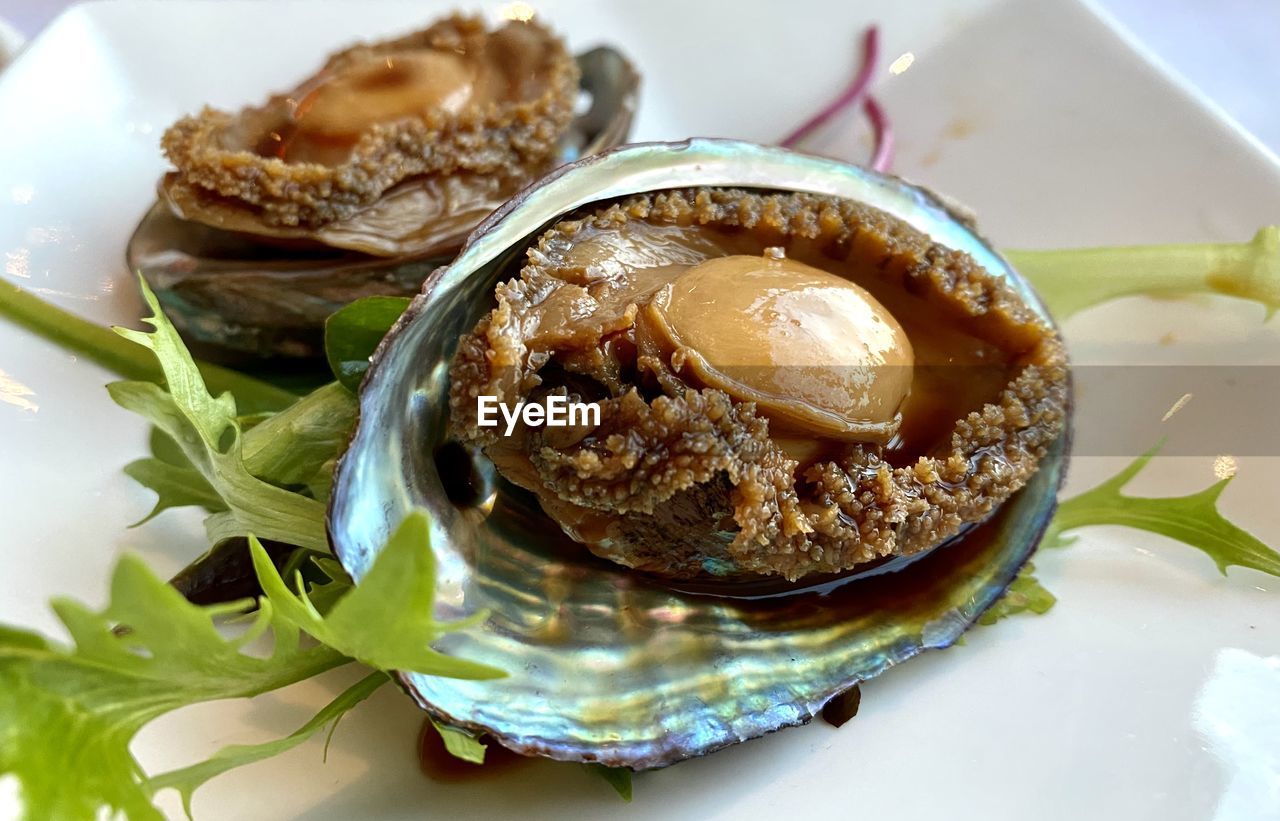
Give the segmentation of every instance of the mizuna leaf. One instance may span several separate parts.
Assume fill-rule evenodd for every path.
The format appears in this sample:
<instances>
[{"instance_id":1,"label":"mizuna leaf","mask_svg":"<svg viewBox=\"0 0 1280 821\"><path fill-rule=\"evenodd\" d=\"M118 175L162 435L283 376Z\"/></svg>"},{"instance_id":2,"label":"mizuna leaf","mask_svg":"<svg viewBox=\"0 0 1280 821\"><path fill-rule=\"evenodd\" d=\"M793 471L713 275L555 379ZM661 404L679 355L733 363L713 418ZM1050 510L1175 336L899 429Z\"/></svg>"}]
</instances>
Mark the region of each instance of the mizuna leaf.
<instances>
[{"instance_id":1,"label":"mizuna leaf","mask_svg":"<svg viewBox=\"0 0 1280 821\"><path fill-rule=\"evenodd\" d=\"M633 771L623 768L608 767L600 764L585 764L586 769L606 781L625 802L631 802L633 797Z\"/></svg>"},{"instance_id":2,"label":"mizuna leaf","mask_svg":"<svg viewBox=\"0 0 1280 821\"><path fill-rule=\"evenodd\" d=\"M268 416L241 435L241 454L246 470L255 477L278 486L300 486L319 502L326 503L335 456L345 447L355 420L355 398L337 383L331 383L300 399L286 409ZM145 523L166 509L185 506L200 506L211 512L226 511L228 506L169 434L159 428L153 428L151 438L152 458L138 460L126 466L125 473L157 494L158 498L153 510L135 526Z\"/></svg>"},{"instance_id":3,"label":"mizuna leaf","mask_svg":"<svg viewBox=\"0 0 1280 821\"><path fill-rule=\"evenodd\" d=\"M142 295L155 314L146 320L155 330L149 333L116 328L121 335L151 350L162 367L167 390L151 382L118 382L107 386L113 399L123 407L144 416L175 441L189 461L221 499L226 509L207 518L206 527L211 543L253 532L263 537L315 549L328 549L324 525L324 506L321 502L270 484L254 476L246 467L235 399L229 392L215 397L208 392L201 375L174 328L163 315L154 295L143 281Z\"/></svg>"},{"instance_id":4,"label":"mizuna leaf","mask_svg":"<svg viewBox=\"0 0 1280 821\"><path fill-rule=\"evenodd\" d=\"M446 750L450 755L473 764L482 765L485 759L486 746L472 735L462 730L444 725L431 718L431 725L440 736Z\"/></svg>"},{"instance_id":5,"label":"mizuna leaf","mask_svg":"<svg viewBox=\"0 0 1280 821\"><path fill-rule=\"evenodd\" d=\"M330 367L336 379L353 394L357 391L369 364L369 359L379 343L411 302L408 297L370 296L355 301L329 316L325 324L325 350Z\"/></svg>"},{"instance_id":6,"label":"mizuna leaf","mask_svg":"<svg viewBox=\"0 0 1280 821\"><path fill-rule=\"evenodd\" d=\"M1035 569L1033 564L1027 563L1001 598L979 618L978 624L991 625L1004 618L1026 612L1042 615L1048 612L1056 602L1056 598L1033 575Z\"/></svg>"},{"instance_id":7,"label":"mizuna leaf","mask_svg":"<svg viewBox=\"0 0 1280 821\"><path fill-rule=\"evenodd\" d=\"M156 504L147 516L133 525L135 527L145 523L166 509L187 506L199 506L211 511L226 510L226 504L205 478L192 467L181 467L157 458L152 457L137 460L125 466L124 473L157 494Z\"/></svg>"},{"instance_id":8,"label":"mizuna leaf","mask_svg":"<svg viewBox=\"0 0 1280 821\"><path fill-rule=\"evenodd\" d=\"M1209 556L1224 575L1231 565L1251 568L1275 576L1280 576L1280 554L1223 516L1217 508L1218 499L1232 479L1224 479L1199 492L1179 497L1140 497L1123 494L1123 489L1148 463L1159 450L1157 445L1115 476L1092 489L1061 503L1045 538L1045 546L1063 546L1075 540L1065 534L1082 527L1094 525L1120 525L1159 534L1200 550Z\"/></svg>"},{"instance_id":9,"label":"mizuna leaf","mask_svg":"<svg viewBox=\"0 0 1280 821\"><path fill-rule=\"evenodd\" d=\"M1261 228L1249 243L1213 243L1021 251L1005 251L1005 255L1032 283L1056 317L1061 320L1085 308L1123 296L1139 294L1212 293L1248 299L1264 305L1269 318L1280 306L1280 225Z\"/></svg>"},{"instance_id":10,"label":"mizuna leaf","mask_svg":"<svg viewBox=\"0 0 1280 821\"><path fill-rule=\"evenodd\" d=\"M272 741L249 745L234 745L222 748L207 760L181 769L164 773L146 780L145 786L152 795L170 787L179 791L188 817L191 817L191 801L196 790L215 777L235 768L279 755L298 746L326 727L332 727L348 712L370 696L390 679L386 673L376 672L367 676L340 694L301 727L289 735Z\"/></svg>"},{"instance_id":11,"label":"mizuna leaf","mask_svg":"<svg viewBox=\"0 0 1280 821\"><path fill-rule=\"evenodd\" d=\"M0 774L16 774L26 818L43 820L97 818L101 812L120 813L131 819L158 819L140 767L128 749L132 739L147 722L180 707L211 700L252 696L297 682L349 661L328 646L302 646L297 629L264 604L242 636L225 640L214 624L215 617L244 613L250 601L212 607L196 607L155 576L135 557L124 557L115 568L108 608L98 613L65 599L54 602L54 609L72 637L72 647L55 646L32 633L9 628L0 630ZM265 658L242 652L248 643L270 631L272 650Z\"/></svg>"},{"instance_id":12,"label":"mizuna leaf","mask_svg":"<svg viewBox=\"0 0 1280 821\"><path fill-rule=\"evenodd\" d=\"M299 579L296 595L289 590L257 538L250 538L253 563L266 595L281 616L319 641L379 670L401 670L466 679L485 679L505 676L504 671L436 652L429 645L445 633L473 626L488 616L484 612L464 621L449 623L436 622L433 609L435 586L435 563L429 540L429 526L426 514L417 510L406 517L388 541L365 577L322 614L310 599Z\"/></svg>"},{"instance_id":13,"label":"mizuna leaf","mask_svg":"<svg viewBox=\"0 0 1280 821\"><path fill-rule=\"evenodd\" d=\"M0 775L16 775L26 818L56 821L120 814L129 819L160 819L150 799L161 788L176 787L188 807L194 790L218 774L293 748L336 720L386 682L391 667L429 674L481 679L503 674L498 670L435 652L427 646L433 638L472 622L441 624L433 618L434 569L429 550L425 514L415 512L381 553L357 589L329 559L315 558L317 568L331 580L314 588L325 611L288 592L270 560L256 566L261 585L272 594L257 601L258 611L238 636L225 638L214 621L224 616L245 616L254 601L197 607L150 573L138 558L124 557L113 574L109 606L99 613L62 599L53 606L74 641L71 647L58 647L32 632L0 626ZM373 661L378 670L340 695L292 735L268 743L227 747L206 761L149 779L129 751L130 740L150 721L173 710L203 701L254 696L292 684L351 661L353 655ZM453 737L450 751L474 761L476 742ZM267 655L245 653L245 647L269 637L271 650ZM334 645L303 643L302 630ZM266 559L260 544L251 538L255 560Z\"/></svg>"},{"instance_id":14,"label":"mizuna leaf","mask_svg":"<svg viewBox=\"0 0 1280 821\"><path fill-rule=\"evenodd\" d=\"M337 383L330 383L301 398L291 406L268 417L243 435L243 456L246 467L254 476L276 485L302 485L312 480L325 464L335 459L345 448L355 424L357 405L353 395Z\"/></svg>"},{"instance_id":15,"label":"mizuna leaf","mask_svg":"<svg viewBox=\"0 0 1280 821\"><path fill-rule=\"evenodd\" d=\"M121 338L107 328L79 317L48 303L11 282L0 280L0 315L68 350L99 364L126 379L155 381L163 378L163 374L150 355ZM230 369L206 363L198 363L199 371L210 386L217 391L233 391L246 410L277 410L290 404L296 395L289 391Z\"/></svg>"}]
</instances>

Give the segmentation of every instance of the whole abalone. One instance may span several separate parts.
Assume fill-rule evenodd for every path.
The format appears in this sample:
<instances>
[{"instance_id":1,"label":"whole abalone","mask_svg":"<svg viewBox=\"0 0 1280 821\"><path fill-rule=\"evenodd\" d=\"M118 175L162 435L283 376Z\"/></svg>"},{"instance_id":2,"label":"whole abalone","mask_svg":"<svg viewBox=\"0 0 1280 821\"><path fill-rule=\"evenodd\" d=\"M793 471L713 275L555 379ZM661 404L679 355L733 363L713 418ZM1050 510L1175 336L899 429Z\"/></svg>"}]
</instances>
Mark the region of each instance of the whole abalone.
<instances>
[{"instance_id":1,"label":"whole abalone","mask_svg":"<svg viewBox=\"0 0 1280 821\"><path fill-rule=\"evenodd\" d=\"M262 105L232 113L211 109L180 119L163 135L162 146L174 168L160 180L158 200L128 244L128 263L146 276L180 329L200 350L220 352L223 358L318 355L323 319L360 295L414 293L430 270L451 257L478 222L518 190L561 163L625 141L634 109L637 77L619 53L601 48L574 58L556 35L536 21L508 21L492 30L479 18L453 16L401 38L350 47L331 56L320 71ZM590 96L590 107L576 114L580 93Z\"/></svg>"},{"instance_id":2,"label":"whole abalone","mask_svg":"<svg viewBox=\"0 0 1280 821\"><path fill-rule=\"evenodd\" d=\"M1025 483L1063 427L1067 388L1063 341L1004 280L884 211L838 197L703 187L652 192L601 206L549 228L530 249L519 277L496 287L496 307L462 340L451 371L451 426L459 441L480 446L506 479L536 494L545 510L577 541L623 565L675 577L779 574L788 578L845 571L865 562L925 551L986 516ZM509 430L477 424L478 397L500 404L541 403L556 394L600 407L600 425L566 428L520 424Z\"/></svg>"},{"instance_id":3,"label":"whole abalone","mask_svg":"<svg viewBox=\"0 0 1280 821\"><path fill-rule=\"evenodd\" d=\"M833 697L924 650L948 646L1001 595L1034 550L1055 507L1070 413L1069 374L1058 330L1028 284L954 211L923 189L855 166L738 141L696 140L628 147L583 160L530 188L483 223L451 265L435 272L376 354L361 393L359 426L336 472L329 523L334 550L357 583L391 530L414 507L430 511L442 619L489 611L483 626L442 639L439 649L506 669L510 677L485 683L402 675L409 693L437 719L491 737L521 753L639 768L661 766L810 719ZM509 435L476 425L475 399L483 394L536 402L548 395L577 396L601 406L600 424L556 429L526 425Z\"/></svg>"}]
</instances>

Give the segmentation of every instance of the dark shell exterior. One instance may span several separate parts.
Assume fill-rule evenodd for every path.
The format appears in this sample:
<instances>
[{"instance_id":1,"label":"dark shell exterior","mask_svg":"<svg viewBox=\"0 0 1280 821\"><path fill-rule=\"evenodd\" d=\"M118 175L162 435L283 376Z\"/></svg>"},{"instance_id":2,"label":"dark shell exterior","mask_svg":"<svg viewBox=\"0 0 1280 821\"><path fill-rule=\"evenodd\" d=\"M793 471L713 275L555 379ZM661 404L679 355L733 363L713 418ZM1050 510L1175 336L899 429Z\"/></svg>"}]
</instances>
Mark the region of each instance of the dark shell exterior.
<instances>
[{"instance_id":1,"label":"dark shell exterior","mask_svg":"<svg viewBox=\"0 0 1280 821\"><path fill-rule=\"evenodd\" d=\"M743 598L674 589L598 559L567 539L530 496L498 479L491 466L446 441L448 366L459 336L490 308L494 283L513 274L530 240L555 219L588 203L669 187L712 185L815 192L857 199L892 213L1005 278L1047 322L1052 320L1026 281L951 209L927 191L859 167L773 148L720 139L630 146L580 161L539 182L484 221L452 264L435 272L376 355L362 392L360 424L337 471L329 522L333 550L358 582L397 523L416 506L432 515L432 545L439 562L438 608L443 619L488 610L492 616L482 626L444 638L438 649L507 670L510 677L485 683L403 674L403 687L421 705L440 720L487 735L519 753L641 769L663 766L809 720L833 697L924 651L950 646L1003 593L1037 545L1053 513L1066 462L1064 435L1030 482L987 521L965 535L912 560L895 562L818 589L760 598Z\"/></svg>"}]
</instances>

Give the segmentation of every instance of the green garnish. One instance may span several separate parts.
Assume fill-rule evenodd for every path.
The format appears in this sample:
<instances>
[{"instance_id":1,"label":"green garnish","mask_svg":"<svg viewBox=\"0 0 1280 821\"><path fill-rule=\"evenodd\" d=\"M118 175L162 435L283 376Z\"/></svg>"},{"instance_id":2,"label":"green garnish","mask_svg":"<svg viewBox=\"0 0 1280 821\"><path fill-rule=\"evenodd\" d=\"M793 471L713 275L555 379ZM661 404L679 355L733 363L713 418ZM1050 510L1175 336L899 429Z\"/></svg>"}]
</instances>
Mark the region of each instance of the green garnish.
<instances>
[{"instance_id":1,"label":"green garnish","mask_svg":"<svg viewBox=\"0 0 1280 821\"><path fill-rule=\"evenodd\" d=\"M128 556L119 563L112 584L112 603L99 615L62 600L54 605L77 645L73 651L57 649L32 632L0 627L0 773L16 773L22 785L26 810L30 818L77 818L91 815L100 807L121 811L129 818L159 818L149 799L163 787L178 788L187 806L196 788L220 773L291 749L333 722L388 680L385 672L376 672L339 696L299 730L275 742L226 748L204 762L148 779L128 753L128 742L146 723L167 712L202 701L257 695L299 681L357 659L385 671L392 668L460 678L490 678L502 671L440 654L426 646L443 632L475 623L442 624L433 619L434 555L425 541L428 530L424 513L411 515L397 530L358 589L340 581L322 587L325 614L312 604L321 597L291 593L254 538L255 569L266 592L253 623L237 639L223 640L214 626L215 618L247 612L251 601L197 608L151 574L139 560ZM459 731L440 727L449 752L477 763L483 761L483 745ZM241 650L270 629L275 651L265 659L246 654ZM299 629L329 644L301 649ZM95 777L81 778L62 761L69 756ZM71 776L78 788L69 790L60 779Z\"/></svg>"},{"instance_id":2,"label":"green garnish","mask_svg":"<svg viewBox=\"0 0 1280 821\"><path fill-rule=\"evenodd\" d=\"M112 578L109 606L96 613L72 601L57 598L52 604L75 644L70 649L53 645L34 633L12 628L0 629L0 772L17 775L28 819L92 819L100 808L123 812L131 819L160 818L141 769L128 750L129 741L150 721L177 708L206 701L259 695L314 676L348 661L331 647L302 645L298 628L265 605L240 637L225 640L214 625L215 618L246 612L246 602L198 608L153 575L138 558L127 556L119 561ZM260 658L243 652L246 644L269 631L274 644L270 656ZM127 631L115 631L116 625L127 625Z\"/></svg>"},{"instance_id":3,"label":"green garnish","mask_svg":"<svg viewBox=\"0 0 1280 821\"><path fill-rule=\"evenodd\" d=\"M623 768L608 767L600 764L585 764L586 768L607 782L625 802L631 802L633 795L633 771Z\"/></svg>"},{"instance_id":4,"label":"green garnish","mask_svg":"<svg viewBox=\"0 0 1280 821\"><path fill-rule=\"evenodd\" d=\"M1118 525L1159 534L1200 550L1209 556L1224 575L1230 565L1251 568L1273 576L1280 576L1280 554L1223 516L1217 508L1218 499L1234 477L1225 478L1199 492L1180 497L1140 497L1123 494L1123 489L1147 464L1160 448L1158 444L1116 475L1090 490L1062 502L1043 542L1045 547L1062 547L1074 541L1067 533L1082 527L1100 525Z\"/></svg>"},{"instance_id":5,"label":"green garnish","mask_svg":"<svg viewBox=\"0 0 1280 821\"><path fill-rule=\"evenodd\" d=\"M282 487L314 484L320 476L332 474L332 463L345 447L355 423L357 405L354 396L336 383L329 383L304 396L287 408L268 417L244 432L242 439L242 457L248 471L260 479Z\"/></svg>"},{"instance_id":6,"label":"green garnish","mask_svg":"<svg viewBox=\"0 0 1280 821\"><path fill-rule=\"evenodd\" d=\"M83 319L55 306L24 290L11 282L0 280L0 315L71 352L95 362L127 379L157 382L163 377L154 357L118 336L109 329ZM263 381L230 369L206 363L198 363L199 373L211 390L218 392L232 391L245 411L275 411L287 406L297 399L296 394Z\"/></svg>"},{"instance_id":7,"label":"green garnish","mask_svg":"<svg viewBox=\"0 0 1280 821\"><path fill-rule=\"evenodd\" d=\"M1110 525L1127 527L1158 534L1202 551L1210 557L1224 576L1230 566L1251 568L1280 578L1280 554L1221 514L1217 507L1218 499L1234 477L1225 478L1198 492L1180 497L1140 497L1123 493L1124 488L1160 450L1161 443L1142 455L1118 474L1087 491L1061 502L1042 542L1042 547L1053 548L1069 546L1076 538L1068 533L1085 527ZM1043 614L1055 604L1056 598L1033 576L1034 566L1028 563L1002 598L980 618L979 624L988 625L1008 616L1024 612Z\"/></svg>"},{"instance_id":8,"label":"green garnish","mask_svg":"<svg viewBox=\"0 0 1280 821\"><path fill-rule=\"evenodd\" d=\"M255 536L248 537L255 570L270 603L292 623L326 645L375 669L412 671L455 678L488 679L506 675L500 670L447 656L431 649L430 645L446 632L472 627L488 618L483 611L461 622L443 623L435 621L432 612L435 589L435 561L429 538L429 524L424 513L408 516L393 534L364 579L335 603L327 614L320 613L299 581L296 593L290 591Z\"/></svg>"},{"instance_id":9,"label":"green garnish","mask_svg":"<svg viewBox=\"0 0 1280 821\"><path fill-rule=\"evenodd\" d=\"M196 365L146 283L140 280L143 296L155 315L143 320L154 327L152 333L117 329L121 336L152 352L160 367L168 390L150 381L115 382L107 387L113 399L121 406L147 418L174 441L185 457L227 508L211 514L205 521L210 543L250 533L317 550L327 550L328 542L324 526L324 507L319 501L265 482L252 474L245 463L241 430L235 397L228 392L214 397L209 392ZM157 504L172 505L178 503L171 487L165 486L171 493Z\"/></svg>"},{"instance_id":10,"label":"green garnish","mask_svg":"<svg viewBox=\"0 0 1280 821\"><path fill-rule=\"evenodd\" d=\"M446 750L450 755L473 764L482 765L485 759L486 746L476 737L460 729L443 725L433 719L429 719L432 725L441 738Z\"/></svg>"},{"instance_id":11,"label":"green garnish","mask_svg":"<svg viewBox=\"0 0 1280 821\"><path fill-rule=\"evenodd\" d=\"M1266 307L1268 319L1280 306L1280 225L1260 229L1251 241L1244 243L1214 243L1024 251L1005 251L1005 255L1033 284L1056 318L1062 320L1084 309L1118 297L1142 294L1214 293L1259 302Z\"/></svg>"},{"instance_id":12,"label":"green garnish","mask_svg":"<svg viewBox=\"0 0 1280 821\"><path fill-rule=\"evenodd\" d=\"M442 624L434 619L434 554L424 541L429 528L422 512L411 514L395 532L358 588L341 582L324 597L331 603L323 614L305 594L290 592L270 561L254 564L267 595L258 599L254 620L235 638L224 639L214 621L250 611L253 600L202 607L188 603L176 590L159 580L134 556L121 559L112 578L110 605L98 614L67 600L56 600L53 607L75 642L72 648L57 647L31 631L0 627L0 774L17 774L29 819L92 818L100 808L124 813L130 819L160 818L150 800L161 787L177 787L187 802L196 788L217 774L294 747L367 697L384 680L390 668L458 678L487 678L502 675L501 671L433 651L427 644L445 631L466 627L469 623ZM337 698L297 732L275 742L223 749L209 761L149 779L128 751L130 740L150 721L176 709L205 701L256 696L317 675L358 658L379 671ZM270 634L272 652L262 657L245 652L248 645ZM303 643L301 632L333 645Z\"/></svg>"},{"instance_id":13,"label":"green garnish","mask_svg":"<svg viewBox=\"0 0 1280 821\"><path fill-rule=\"evenodd\" d=\"M191 817L191 800L196 790L215 777L236 768L279 755L300 745L328 726L331 734L340 718L391 680L385 672L375 672L365 677L337 696L299 729L281 739L250 745L232 745L219 750L207 760L176 770L170 771L146 779L146 787L153 796L164 789L171 788L179 790L187 816Z\"/></svg>"},{"instance_id":14,"label":"green garnish","mask_svg":"<svg viewBox=\"0 0 1280 821\"><path fill-rule=\"evenodd\" d=\"M157 500L151 511L142 519L135 523L133 528L144 524L166 509L187 506L200 506L211 512L223 511L227 509L220 495L199 472L184 457L179 461L172 461L160 456L153 447L153 455L127 464L123 470L128 476L157 494ZM163 431L156 430L154 439L163 436L171 441Z\"/></svg>"},{"instance_id":15,"label":"green garnish","mask_svg":"<svg viewBox=\"0 0 1280 821\"><path fill-rule=\"evenodd\" d=\"M1248 243L1218 243L1004 252L1011 262L1031 281L1056 318L1062 320L1082 310L1118 297L1142 294L1212 293L1243 298L1263 304L1269 318L1280 306L1280 225L1261 228ZM1121 489L1156 453L1158 445L1115 477L1092 490L1062 502L1045 538L1044 546L1063 546L1073 540L1064 532L1091 525L1118 525L1156 532L1207 552L1224 574L1232 563L1280 576L1280 555L1221 515L1215 503L1230 480L1226 479L1198 493L1176 498L1142 498L1122 495ZM1004 597L983 616L979 623L988 624L1020 612L1045 613L1056 600L1033 576L1030 564L1019 576Z\"/></svg>"},{"instance_id":16,"label":"green garnish","mask_svg":"<svg viewBox=\"0 0 1280 821\"><path fill-rule=\"evenodd\" d=\"M322 503L312 490L317 477L330 470L354 423L355 397L336 383L324 386L266 419L239 418L232 394L211 395L196 365L144 283L143 296L154 311L151 333L124 331L110 338L157 360L156 374L169 388L150 382L121 382L108 386L115 401L155 422L150 457L133 463L125 470L160 495L152 515L173 506L198 505L214 511L207 525L211 542L251 531L309 548L296 554L315 563L331 581L306 589L291 592L254 537L249 540L258 581L267 593L251 626L238 638L224 641L213 625L219 617L246 613L252 600L199 608L153 576L135 557L122 558L114 576L112 604L98 615L66 601L55 604L77 647L57 649L32 632L0 628L0 772L18 775L29 818L89 817L101 806L135 818L160 817L149 801L160 788L179 788L186 804L197 787L224 771L291 749L334 721L384 682L390 669L466 678L502 676L502 671L440 654L427 645L441 633L475 623L443 624L433 619L434 555L426 543L428 528L423 515L406 518L357 590L331 560L313 559L316 550L327 550ZM149 721L168 711L202 701L257 695L359 659L377 671L342 694L291 736L263 744L228 747L207 761L148 779L128 753L128 741ZM449 749L473 760L483 756L483 746L448 728L442 729ZM243 647L270 630L275 650L267 659L242 653ZM323 642L301 650L299 630ZM75 731L59 731L55 718Z\"/></svg>"},{"instance_id":17,"label":"green garnish","mask_svg":"<svg viewBox=\"0 0 1280 821\"><path fill-rule=\"evenodd\" d=\"M1057 601L1056 597L1046 589L1034 575L1034 565L1028 562L1022 569L1002 597L979 618L978 624L991 625L1004 618L1026 612L1039 615L1047 613Z\"/></svg>"},{"instance_id":18,"label":"green garnish","mask_svg":"<svg viewBox=\"0 0 1280 821\"><path fill-rule=\"evenodd\" d=\"M409 305L410 301L407 297L371 296L354 301L329 317L325 324L325 354L331 369L337 381L353 393L357 391L369 365L369 358L388 331Z\"/></svg>"}]
</instances>

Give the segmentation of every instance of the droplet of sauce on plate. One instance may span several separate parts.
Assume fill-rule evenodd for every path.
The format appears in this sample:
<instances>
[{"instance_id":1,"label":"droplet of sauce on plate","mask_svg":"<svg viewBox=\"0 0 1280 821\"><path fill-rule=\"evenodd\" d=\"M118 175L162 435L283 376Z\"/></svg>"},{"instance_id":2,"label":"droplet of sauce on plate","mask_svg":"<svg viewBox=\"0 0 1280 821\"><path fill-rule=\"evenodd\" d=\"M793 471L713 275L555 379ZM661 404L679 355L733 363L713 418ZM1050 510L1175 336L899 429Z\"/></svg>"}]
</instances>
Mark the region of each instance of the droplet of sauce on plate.
<instances>
[{"instance_id":1,"label":"droplet of sauce on plate","mask_svg":"<svg viewBox=\"0 0 1280 821\"><path fill-rule=\"evenodd\" d=\"M860 685L854 684L853 686L834 696L825 704L822 710L822 716L824 720L833 726L839 728L856 716L860 706L861 696Z\"/></svg>"}]
</instances>

